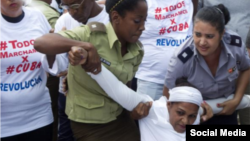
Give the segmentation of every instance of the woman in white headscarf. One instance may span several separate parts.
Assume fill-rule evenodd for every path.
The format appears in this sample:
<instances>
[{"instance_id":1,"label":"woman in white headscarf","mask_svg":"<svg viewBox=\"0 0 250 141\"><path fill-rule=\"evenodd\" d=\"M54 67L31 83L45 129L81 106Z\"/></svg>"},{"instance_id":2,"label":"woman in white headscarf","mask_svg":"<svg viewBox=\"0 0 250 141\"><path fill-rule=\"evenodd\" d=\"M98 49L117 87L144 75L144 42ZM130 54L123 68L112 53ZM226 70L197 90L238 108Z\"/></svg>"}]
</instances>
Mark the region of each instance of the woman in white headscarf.
<instances>
[{"instance_id":1,"label":"woman in white headscarf","mask_svg":"<svg viewBox=\"0 0 250 141\"><path fill-rule=\"evenodd\" d=\"M181 141L186 139L185 134L186 129L186 125L194 125L200 123L200 116L204 114L204 109L206 112L207 118L211 118L213 114L219 113L222 109L211 105L217 105L213 103L217 103L222 102L233 98L233 94L227 98L223 98L211 100L206 100L204 108L201 108L201 104L204 103L201 94L197 89L192 87L188 82L183 82L176 85L178 86L170 90L170 94L169 101L164 95L158 100L153 102L152 106L149 112L148 116L140 120L139 121L141 136L141 141L155 141L160 140ZM132 111L140 102L144 102L153 101L153 99L146 95L136 93L121 82L111 73L104 67L102 65L102 71L96 75L89 73L90 76L97 81L97 82L110 97L123 106L126 110ZM250 99L248 96L244 96L242 100L237 109L245 108L246 107L250 107ZM211 108L208 106L210 104Z\"/></svg>"}]
</instances>

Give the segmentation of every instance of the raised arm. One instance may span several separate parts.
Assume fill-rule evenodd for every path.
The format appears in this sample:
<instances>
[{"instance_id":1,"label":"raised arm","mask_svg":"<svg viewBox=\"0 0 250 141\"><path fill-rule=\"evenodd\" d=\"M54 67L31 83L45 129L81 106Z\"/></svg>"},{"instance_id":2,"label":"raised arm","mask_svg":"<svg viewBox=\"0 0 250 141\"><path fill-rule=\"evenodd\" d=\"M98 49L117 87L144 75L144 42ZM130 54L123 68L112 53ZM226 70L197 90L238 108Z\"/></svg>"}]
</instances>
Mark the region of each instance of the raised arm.
<instances>
[{"instance_id":1,"label":"raised arm","mask_svg":"<svg viewBox=\"0 0 250 141\"><path fill-rule=\"evenodd\" d=\"M50 33L42 36L36 39L34 43L34 48L38 51L42 53L50 55L54 55L62 53L69 52L72 46L76 46L83 47L86 51L91 50L89 49L94 47L89 43L80 41L67 38L64 37L58 34L54 33Z\"/></svg>"}]
</instances>

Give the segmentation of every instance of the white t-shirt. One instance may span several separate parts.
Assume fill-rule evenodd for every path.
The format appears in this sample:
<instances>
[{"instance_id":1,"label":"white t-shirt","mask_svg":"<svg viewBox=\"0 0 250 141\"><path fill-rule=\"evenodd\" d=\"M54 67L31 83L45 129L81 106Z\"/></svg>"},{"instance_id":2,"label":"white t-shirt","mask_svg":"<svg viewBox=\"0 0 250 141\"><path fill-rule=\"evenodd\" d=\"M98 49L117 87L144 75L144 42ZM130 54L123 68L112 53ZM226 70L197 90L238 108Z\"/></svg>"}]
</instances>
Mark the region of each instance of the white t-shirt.
<instances>
[{"instance_id":1,"label":"white t-shirt","mask_svg":"<svg viewBox=\"0 0 250 141\"><path fill-rule=\"evenodd\" d=\"M62 30L63 26L64 27L68 30L69 30L82 25L82 24L77 21L76 21L68 12L64 14L59 17L55 25L55 30L54 32L56 33Z\"/></svg>"},{"instance_id":2,"label":"white t-shirt","mask_svg":"<svg viewBox=\"0 0 250 141\"><path fill-rule=\"evenodd\" d=\"M35 39L49 32L51 28L48 22L43 14L36 10L24 7L22 8L25 14L24 18L19 23L8 23L1 15L1 49L0 47L1 68L1 137L6 137L28 132L47 125L53 122L53 117L51 109L51 102L49 92L46 86L47 76L40 62L42 54L36 51L33 46Z\"/></svg>"},{"instance_id":3,"label":"white t-shirt","mask_svg":"<svg viewBox=\"0 0 250 141\"><path fill-rule=\"evenodd\" d=\"M46 55L45 54L42 58L43 66L47 72L48 72L52 75L56 75L63 71L67 70L69 62L68 59L68 53L64 53L56 55L56 59L51 69L49 67ZM67 13L63 15L57 20L55 27L55 32L57 32L61 31L64 26L67 30L70 30L81 25L83 25L74 19L72 17L69 13ZM87 23L92 22L100 22L106 24L109 22L109 16L106 12L106 10L104 6L103 9L98 15L94 17L89 19ZM59 91L60 93L64 93L62 87L62 83L63 77L61 77L60 80Z\"/></svg>"},{"instance_id":4,"label":"white t-shirt","mask_svg":"<svg viewBox=\"0 0 250 141\"><path fill-rule=\"evenodd\" d=\"M145 25L146 30L145 30L140 38L144 48L145 53L141 64L140 65L135 77L144 80L160 84L164 84L164 80L166 75L168 64L169 61L176 48L178 48L186 39L192 35L192 27L193 5L191 0L147 0L148 6L148 16Z\"/></svg>"}]
</instances>

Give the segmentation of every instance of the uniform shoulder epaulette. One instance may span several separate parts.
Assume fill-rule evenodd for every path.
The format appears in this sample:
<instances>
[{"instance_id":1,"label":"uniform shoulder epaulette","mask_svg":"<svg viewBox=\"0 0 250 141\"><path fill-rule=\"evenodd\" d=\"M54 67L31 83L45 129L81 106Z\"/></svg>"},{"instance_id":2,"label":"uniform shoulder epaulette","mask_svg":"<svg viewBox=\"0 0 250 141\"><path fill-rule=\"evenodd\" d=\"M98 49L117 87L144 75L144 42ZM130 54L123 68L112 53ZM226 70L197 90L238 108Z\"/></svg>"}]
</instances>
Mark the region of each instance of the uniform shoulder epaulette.
<instances>
[{"instance_id":1,"label":"uniform shoulder epaulette","mask_svg":"<svg viewBox=\"0 0 250 141\"><path fill-rule=\"evenodd\" d=\"M137 41L137 43L142 50L143 48L143 44L139 41Z\"/></svg>"},{"instance_id":2,"label":"uniform shoulder epaulette","mask_svg":"<svg viewBox=\"0 0 250 141\"><path fill-rule=\"evenodd\" d=\"M99 22L91 22L86 25L90 28L91 32L95 32L95 31L99 32L103 32L106 33L106 28L104 24Z\"/></svg>"},{"instance_id":3,"label":"uniform shoulder epaulette","mask_svg":"<svg viewBox=\"0 0 250 141\"><path fill-rule=\"evenodd\" d=\"M187 48L182 51L182 52L178 54L178 57L183 63L184 64L192 57L194 53L192 49L189 47L187 47Z\"/></svg>"},{"instance_id":4,"label":"uniform shoulder epaulette","mask_svg":"<svg viewBox=\"0 0 250 141\"><path fill-rule=\"evenodd\" d=\"M224 37L227 44L232 45L237 47L241 47L242 45L242 40L240 36L235 35L231 35L227 33L225 33L226 35Z\"/></svg>"}]
</instances>

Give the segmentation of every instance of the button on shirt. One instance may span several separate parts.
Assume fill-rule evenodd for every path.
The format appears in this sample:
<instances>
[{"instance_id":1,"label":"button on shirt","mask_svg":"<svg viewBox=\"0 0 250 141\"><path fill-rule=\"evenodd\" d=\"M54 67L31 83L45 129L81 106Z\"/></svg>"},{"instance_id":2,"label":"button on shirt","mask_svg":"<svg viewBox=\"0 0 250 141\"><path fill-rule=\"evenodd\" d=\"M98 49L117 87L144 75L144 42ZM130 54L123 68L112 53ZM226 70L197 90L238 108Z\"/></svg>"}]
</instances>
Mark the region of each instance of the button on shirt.
<instances>
[{"instance_id":1,"label":"button on shirt","mask_svg":"<svg viewBox=\"0 0 250 141\"><path fill-rule=\"evenodd\" d=\"M174 87L176 79L183 77L187 77L188 81L200 90L203 96L203 100L219 98L222 97L227 97L231 94L235 93L236 87L236 80L239 76L239 72L249 69L250 65L250 60L244 44L238 35L232 31L227 30L224 36L222 41L223 47L220 56L218 68L215 76L212 75L209 68L204 59L198 52L195 48L194 42L192 37L175 53L170 62L165 81L165 86L170 89ZM240 45L240 42L242 46L232 45L232 40L234 40L233 44L234 43ZM232 38L231 34L232 35L238 38Z\"/></svg>"}]
</instances>

